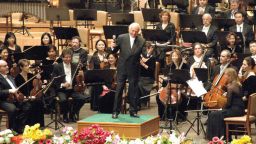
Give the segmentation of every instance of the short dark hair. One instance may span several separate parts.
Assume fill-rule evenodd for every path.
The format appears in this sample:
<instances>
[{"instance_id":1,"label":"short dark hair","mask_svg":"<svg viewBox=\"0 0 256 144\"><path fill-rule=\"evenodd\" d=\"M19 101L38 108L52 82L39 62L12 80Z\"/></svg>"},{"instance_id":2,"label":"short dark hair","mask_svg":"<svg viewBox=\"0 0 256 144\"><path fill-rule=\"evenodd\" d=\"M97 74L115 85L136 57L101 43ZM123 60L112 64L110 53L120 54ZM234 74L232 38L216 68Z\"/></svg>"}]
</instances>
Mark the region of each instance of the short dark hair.
<instances>
[{"instance_id":1,"label":"short dark hair","mask_svg":"<svg viewBox=\"0 0 256 144\"><path fill-rule=\"evenodd\" d=\"M8 39L11 37L15 38L14 39L14 44L16 44L16 37L14 33L12 32L7 32L5 36L4 44L7 48L9 45Z\"/></svg>"},{"instance_id":2,"label":"short dark hair","mask_svg":"<svg viewBox=\"0 0 256 144\"><path fill-rule=\"evenodd\" d=\"M76 39L80 41L78 42L81 42L81 38L79 36L75 36L71 38L73 39L71 40Z\"/></svg>"},{"instance_id":3,"label":"short dark hair","mask_svg":"<svg viewBox=\"0 0 256 144\"><path fill-rule=\"evenodd\" d=\"M243 12L242 11L238 11L236 12L235 12L234 16L238 14L241 14L243 18L245 16Z\"/></svg>"},{"instance_id":4,"label":"short dark hair","mask_svg":"<svg viewBox=\"0 0 256 144\"><path fill-rule=\"evenodd\" d=\"M67 55L71 55L72 56L73 55L73 51L71 49L67 48L66 50L65 48L62 52L62 57L66 56Z\"/></svg>"},{"instance_id":5,"label":"short dark hair","mask_svg":"<svg viewBox=\"0 0 256 144\"><path fill-rule=\"evenodd\" d=\"M256 40L254 40L250 42L249 45L250 46L252 44L256 43Z\"/></svg>"}]
</instances>

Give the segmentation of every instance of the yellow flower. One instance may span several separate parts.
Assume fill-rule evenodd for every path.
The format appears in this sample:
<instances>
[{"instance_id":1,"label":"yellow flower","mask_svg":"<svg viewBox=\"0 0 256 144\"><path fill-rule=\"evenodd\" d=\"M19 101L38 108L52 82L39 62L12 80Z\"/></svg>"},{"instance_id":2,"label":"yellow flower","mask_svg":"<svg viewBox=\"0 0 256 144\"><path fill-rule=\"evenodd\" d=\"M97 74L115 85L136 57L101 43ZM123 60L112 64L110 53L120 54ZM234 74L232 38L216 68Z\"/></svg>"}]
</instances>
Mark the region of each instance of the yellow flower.
<instances>
[{"instance_id":1,"label":"yellow flower","mask_svg":"<svg viewBox=\"0 0 256 144\"><path fill-rule=\"evenodd\" d=\"M48 129L44 129L43 134L44 132L44 135L48 136L53 135L51 131Z\"/></svg>"}]
</instances>

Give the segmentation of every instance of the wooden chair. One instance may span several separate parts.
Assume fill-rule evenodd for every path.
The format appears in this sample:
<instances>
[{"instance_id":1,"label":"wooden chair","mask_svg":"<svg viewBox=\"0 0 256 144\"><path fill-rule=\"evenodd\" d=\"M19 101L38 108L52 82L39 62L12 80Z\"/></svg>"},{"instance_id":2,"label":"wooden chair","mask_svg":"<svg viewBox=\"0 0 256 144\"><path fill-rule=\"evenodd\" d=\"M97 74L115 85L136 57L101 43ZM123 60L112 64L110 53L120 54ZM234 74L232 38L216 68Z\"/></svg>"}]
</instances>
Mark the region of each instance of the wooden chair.
<instances>
[{"instance_id":1,"label":"wooden chair","mask_svg":"<svg viewBox=\"0 0 256 144\"><path fill-rule=\"evenodd\" d=\"M228 143L229 139L229 132L232 132L247 133L250 137L251 133L251 124L256 122L256 111L255 107L256 101L256 93L254 93L250 95L249 98L247 110L247 114L243 116L239 117L228 117L224 119L226 127L226 140ZM229 125L241 125L244 127L237 129L230 129Z\"/></svg>"},{"instance_id":2,"label":"wooden chair","mask_svg":"<svg viewBox=\"0 0 256 144\"><path fill-rule=\"evenodd\" d=\"M6 127L8 130L9 126L9 121L7 112L1 109L0 110L0 126L1 128L4 127L4 125L2 125L2 122L5 122L5 129ZM4 121L3 120L4 118ZM0 130L1 130L1 129L0 128Z\"/></svg>"}]
</instances>

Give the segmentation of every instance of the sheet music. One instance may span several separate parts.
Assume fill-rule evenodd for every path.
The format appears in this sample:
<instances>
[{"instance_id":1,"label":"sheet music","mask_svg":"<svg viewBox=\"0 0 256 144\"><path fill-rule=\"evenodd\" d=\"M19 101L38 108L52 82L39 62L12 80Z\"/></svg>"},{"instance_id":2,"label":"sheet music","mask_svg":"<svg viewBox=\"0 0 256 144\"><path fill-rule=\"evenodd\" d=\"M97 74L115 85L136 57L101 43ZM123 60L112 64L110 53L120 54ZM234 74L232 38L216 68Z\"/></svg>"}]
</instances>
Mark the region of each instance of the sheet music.
<instances>
[{"instance_id":1,"label":"sheet music","mask_svg":"<svg viewBox=\"0 0 256 144\"><path fill-rule=\"evenodd\" d=\"M207 93L206 89L204 88L203 83L196 78L195 79L191 79L187 81L187 83L196 95L198 97L199 97Z\"/></svg>"}]
</instances>

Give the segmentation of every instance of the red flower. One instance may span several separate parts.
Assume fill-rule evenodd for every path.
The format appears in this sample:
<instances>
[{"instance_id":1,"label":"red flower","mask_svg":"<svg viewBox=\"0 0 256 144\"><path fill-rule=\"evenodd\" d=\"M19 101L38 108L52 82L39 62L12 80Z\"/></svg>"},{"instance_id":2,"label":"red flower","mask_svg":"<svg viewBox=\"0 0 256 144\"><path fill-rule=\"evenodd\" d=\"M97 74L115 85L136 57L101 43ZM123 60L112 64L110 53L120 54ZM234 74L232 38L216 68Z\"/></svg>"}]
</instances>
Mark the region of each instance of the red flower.
<instances>
[{"instance_id":1,"label":"red flower","mask_svg":"<svg viewBox=\"0 0 256 144\"><path fill-rule=\"evenodd\" d=\"M47 139L46 142L46 144L52 144L52 140L51 139Z\"/></svg>"},{"instance_id":2,"label":"red flower","mask_svg":"<svg viewBox=\"0 0 256 144\"><path fill-rule=\"evenodd\" d=\"M217 137L213 137L212 140L214 143L219 141L220 139Z\"/></svg>"},{"instance_id":3,"label":"red flower","mask_svg":"<svg viewBox=\"0 0 256 144\"><path fill-rule=\"evenodd\" d=\"M44 140L40 140L39 143L40 144L44 144Z\"/></svg>"}]
</instances>

